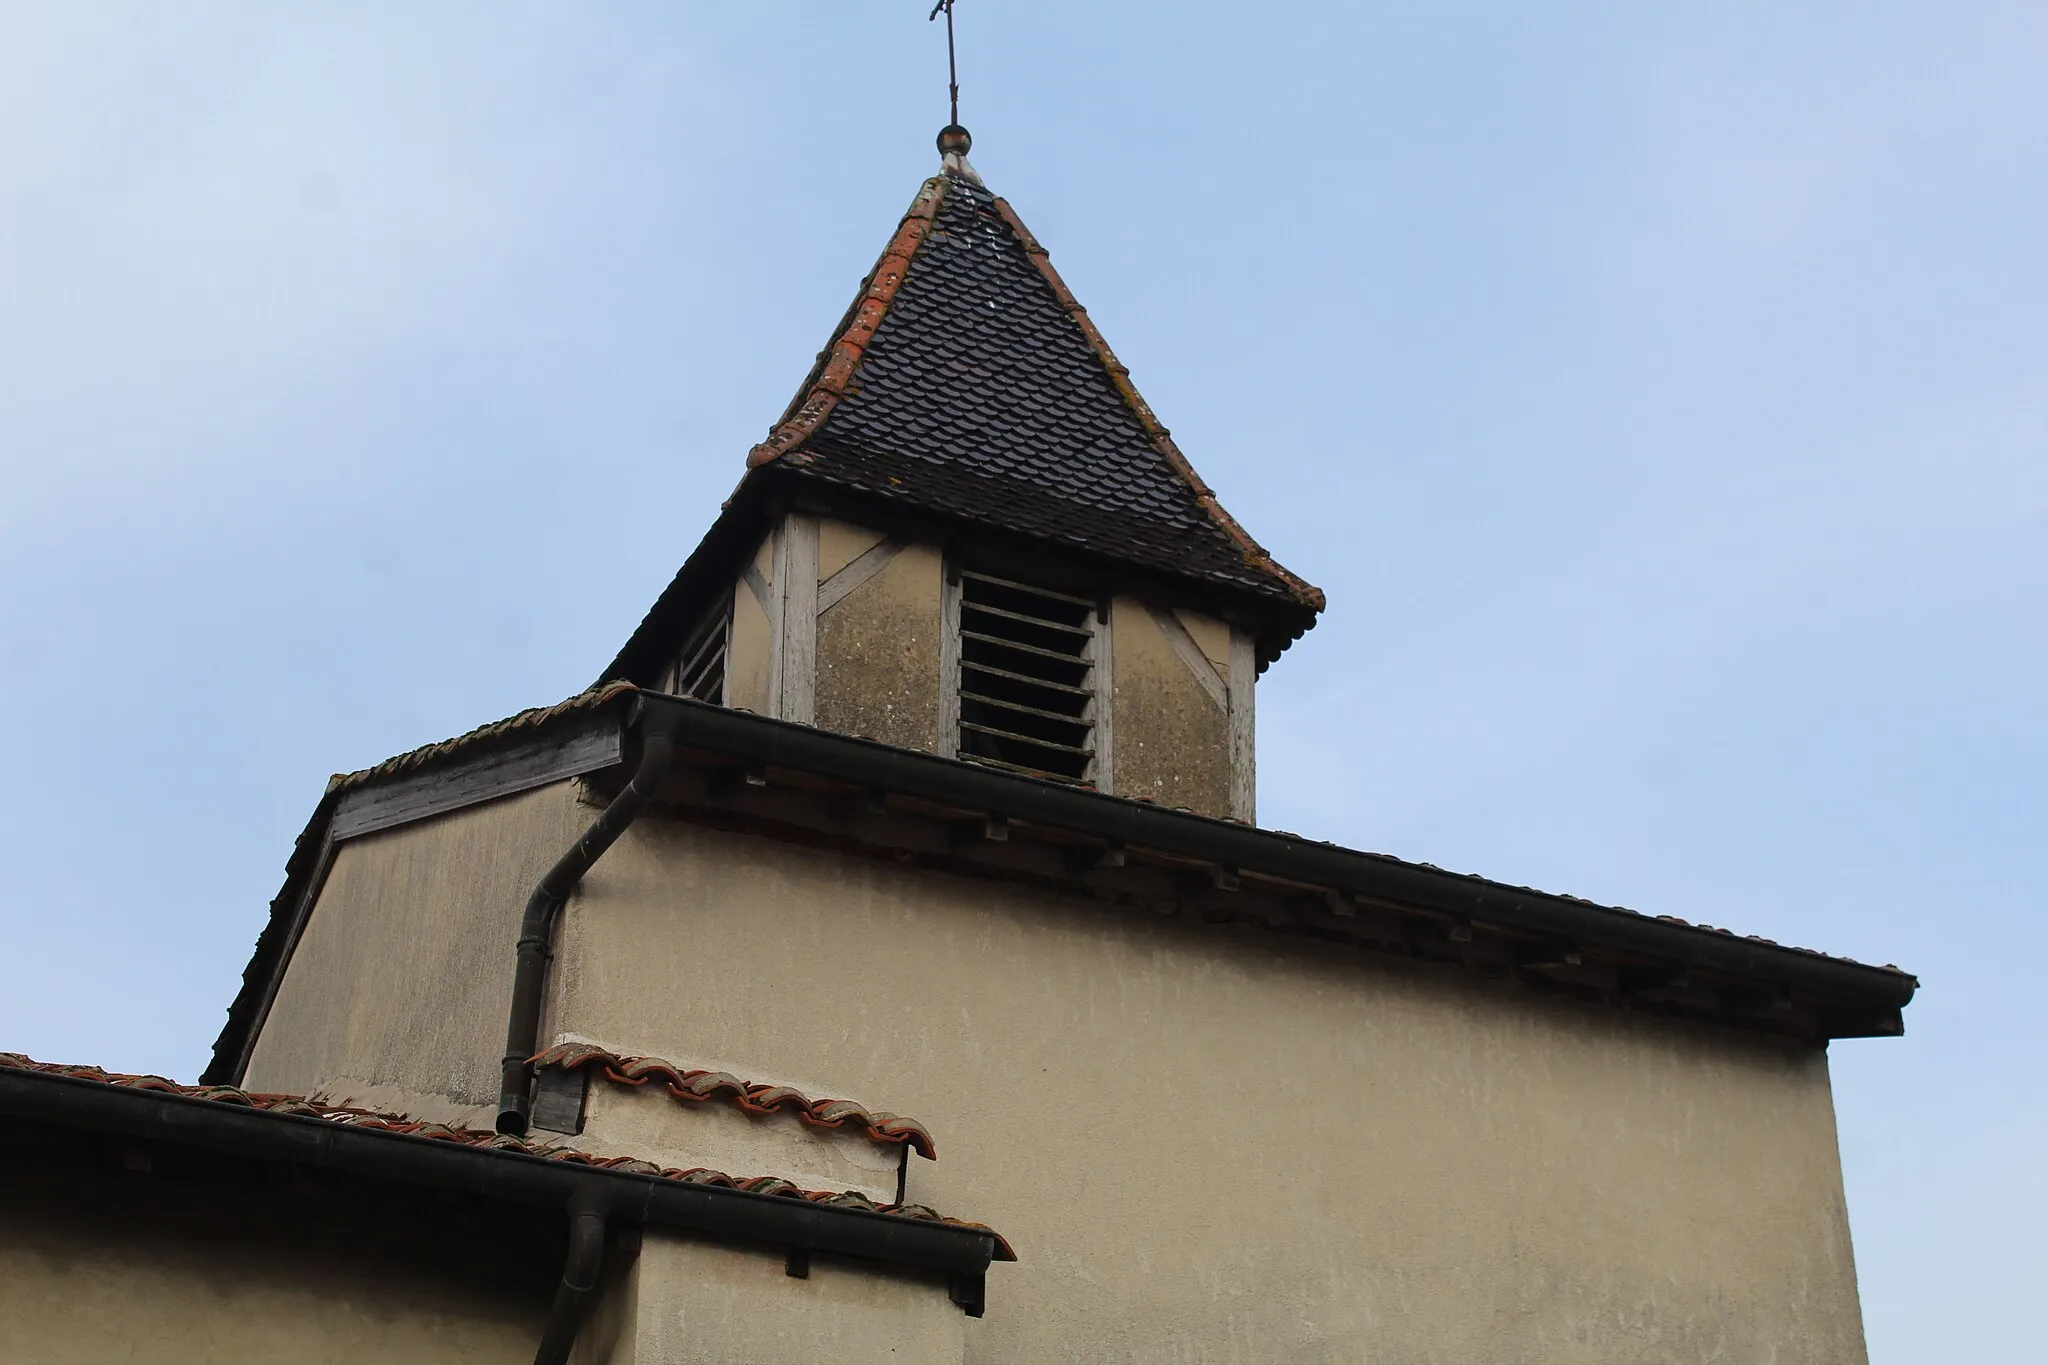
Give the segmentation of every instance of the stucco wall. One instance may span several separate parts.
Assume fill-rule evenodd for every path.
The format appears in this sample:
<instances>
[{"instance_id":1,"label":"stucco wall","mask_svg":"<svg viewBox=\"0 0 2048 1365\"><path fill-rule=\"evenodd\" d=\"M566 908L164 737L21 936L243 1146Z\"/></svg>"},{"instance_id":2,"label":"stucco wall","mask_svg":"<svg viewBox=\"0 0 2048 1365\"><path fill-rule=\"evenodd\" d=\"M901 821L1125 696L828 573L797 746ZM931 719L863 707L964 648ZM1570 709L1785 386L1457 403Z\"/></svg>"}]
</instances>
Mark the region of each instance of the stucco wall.
<instances>
[{"instance_id":1,"label":"stucco wall","mask_svg":"<svg viewBox=\"0 0 2048 1365\"><path fill-rule=\"evenodd\" d=\"M832 518L818 518L818 544L817 580L822 585L884 539L883 533Z\"/></svg>"},{"instance_id":2,"label":"stucco wall","mask_svg":"<svg viewBox=\"0 0 2048 1365\"><path fill-rule=\"evenodd\" d=\"M762 714L772 714L773 622L763 601L742 577L733 586L733 613L728 648L726 705ZM763 586L773 590L773 540L769 537L758 548L752 565Z\"/></svg>"},{"instance_id":3,"label":"stucco wall","mask_svg":"<svg viewBox=\"0 0 2048 1365\"><path fill-rule=\"evenodd\" d=\"M1799 1046L1544 999L1531 991L1256 933L1118 913L1058 896L668 822L642 821L593 873L566 920L556 980L559 1026L636 1052L719 1059L742 1074L847 1092L929 1124L943 1159L911 1162L909 1198L996 1226L1023 1258L991 1272L989 1316L968 1335L969 1361L1089 1361L1662 1362L1860 1362L1864 1360L1824 1054Z\"/></svg>"},{"instance_id":4,"label":"stucco wall","mask_svg":"<svg viewBox=\"0 0 2048 1365\"><path fill-rule=\"evenodd\" d=\"M772 1251L728 1247L650 1233L633 1268L611 1282L572 1359L572 1365L792 1365L797 1362L891 1362L900 1365L960 1365L971 1323L949 1300L944 1285L823 1257L815 1258L808 1279L788 1277L782 1256Z\"/></svg>"},{"instance_id":5,"label":"stucco wall","mask_svg":"<svg viewBox=\"0 0 2048 1365\"><path fill-rule=\"evenodd\" d=\"M1231 757L1227 709L1211 695L1173 646L1145 603L1119 596L1111 604L1115 792L1219 816L1231 815ZM1223 654L1222 671L1227 678L1228 627L1188 612L1183 623L1199 649L1218 648Z\"/></svg>"},{"instance_id":6,"label":"stucco wall","mask_svg":"<svg viewBox=\"0 0 2048 1365\"><path fill-rule=\"evenodd\" d=\"M940 673L943 569L937 548L913 544L900 550L883 570L819 615L815 716L820 727L932 752L940 743ZM820 574L828 577L833 567L821 533Z\"/></svg>"},{"instance_id":7,"label":"stucco wall","mask_svg":"<svg viewBox=\"0 0 2048 1365\"><path fill-rule=\"evenodd\" d=\"M250 1089L326 1095L336 1101L492 1126L519 920L532 887L591 820L594 811L577 803L577 783L566 782L344 843L337 855L253 1053L243 1084Z\"/></svg>"},{"instance_id":8,"label":"stucco wall","mask_svg":"<svg viewBox=\"0 0 2048 1365\"><path fill-rule=\"evenodd\" d=\"M154 1205L149 1176L134 1176L128 1189L98 1211L62 1203L47 1188L14 1190L0 1205L0 1360L12 1365L103 1365L113 1361L168 1365L215 1362L221 1365L357 1365L369 1361L421 1362L425 1365L526 1365L539 1339L548 1285L534 1280L482 1289L438 1270L431 1254L396 1258L380 1255L375 1244L336 1248L329 1228L309 1221L301 1228L265 1227L266 1208L277 1196L184 1209L167 1218ZM445 1269L470 1251L447 1244L438 1251ZM424 1228L383 1229L386 1238L420 1238ZM327 1210L322 1223L348 1222L348 1210Z\"/></svg>"}]
</instances>

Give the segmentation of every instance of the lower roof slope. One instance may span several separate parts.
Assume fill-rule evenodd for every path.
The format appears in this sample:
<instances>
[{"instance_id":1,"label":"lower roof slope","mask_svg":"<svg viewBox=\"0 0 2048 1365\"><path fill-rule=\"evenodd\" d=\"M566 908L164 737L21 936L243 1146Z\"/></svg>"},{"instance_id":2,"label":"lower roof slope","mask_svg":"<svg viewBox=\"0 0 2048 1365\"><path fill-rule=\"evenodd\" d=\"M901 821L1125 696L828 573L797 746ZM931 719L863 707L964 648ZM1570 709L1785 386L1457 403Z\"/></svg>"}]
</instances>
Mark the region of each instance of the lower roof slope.
<instances>
[{"instance_id":1,"label":"lower roof slope","mask_svg":"<svg viewBox=\"0 0 2048 1365\"><path fill-rule=\"evenodd\" d=\"M183 1085L155 1075L108 1072L96 1066L39 1062L19 1053L0 1052L0 1119L54 1118L92 1128L127 1130L144 1123L149 1130L130 1135L231 1147L251 1156L273 1152L296 1161L316 1164L339 1153L334 1132L272 1130L242 1122L221 1111L309 1120L320 1126L486 1154L511 1154L568 1167L637 1177L667 1185L729 1191L986 1235L994 1260L1017 1259L1005 1240L984 1225L947 1218L920 1204L881 1205L858 1192L809 1191L777 1176L736 1177L705 1168L670 1168L629 1156L599 1157L564 1147L294 1095L250 1092L229 1085ZM372 1144L354 1148L356 1167L402 1169L415 1178L424 1170L442 1173L458 1169L445 1164L426 1168L403 1162L404 1145ZM81 1103L80 1083L88 1089L106 1089L169 1102L169 1108ZM479 1172L453 1181L470 1190L492 1190L493 1178ZM200 1106L216 1115L210 1124L185 1106ZM500 1175L497 1186L509 1191L515 1180ZM543 1193L562 1188L559 1181L541 1187Z\"/></svg>"}]
</instances>

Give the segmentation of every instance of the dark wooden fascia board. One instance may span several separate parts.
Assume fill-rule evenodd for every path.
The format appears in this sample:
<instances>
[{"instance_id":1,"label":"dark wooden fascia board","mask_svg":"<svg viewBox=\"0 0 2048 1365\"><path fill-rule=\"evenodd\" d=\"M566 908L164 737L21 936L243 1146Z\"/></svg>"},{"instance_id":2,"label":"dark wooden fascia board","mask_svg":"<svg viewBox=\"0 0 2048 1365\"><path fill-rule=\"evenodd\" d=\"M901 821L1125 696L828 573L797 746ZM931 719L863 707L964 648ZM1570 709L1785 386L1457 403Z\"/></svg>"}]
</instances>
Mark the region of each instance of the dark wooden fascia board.
<instances>
[{"instance_id":1,"label":"dark wooden fascia board","mask_svg":"<svg viewBox=\"0 0 2048 1365\"><path fill-rule=\"evenodd\" d=\"M339 841L422 820L609 767L621 761L622 725L617 713L597 713L547 733L422 772L402 774L344 792L332 819L331 836Z\"/></svg>"}]
</instances>

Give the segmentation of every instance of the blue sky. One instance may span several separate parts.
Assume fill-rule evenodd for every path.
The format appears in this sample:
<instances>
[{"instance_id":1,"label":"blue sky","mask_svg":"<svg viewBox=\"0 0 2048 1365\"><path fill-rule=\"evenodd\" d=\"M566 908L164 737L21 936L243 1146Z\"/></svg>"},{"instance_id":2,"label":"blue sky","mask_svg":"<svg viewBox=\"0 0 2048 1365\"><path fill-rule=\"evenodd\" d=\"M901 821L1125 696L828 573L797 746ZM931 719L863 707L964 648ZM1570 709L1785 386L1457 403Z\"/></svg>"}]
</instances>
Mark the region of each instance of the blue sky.
<instances>
[{"instance_id":1,"label":"blue sky","mask_svg":"<svg viewBox=\"0 0 2048 1365\"><path fill-rule=\"evenodd\" d=\"M1909 967L1926 982L1904 1040L1837 1044L1833 1055L1848 1188L1874 1361L2022 1360L2039 1349L2029 1303L2046 1273L2041 898L2048 679L2048 266L2037 242L2048 201L2048 10L2037 4L1242 6L961 1L964 107L980 170L1032 225L1189 455L1254 534L1330 594L1331 612L1261 685L1261 818L1345 843ZM325 778L589 683L705 527L926 173L944 106L943 36L916 3L301 6L0 1L0 742L4 1048L190 1078L201 1066L291 846Z\"/></svg>"}]
</instances>

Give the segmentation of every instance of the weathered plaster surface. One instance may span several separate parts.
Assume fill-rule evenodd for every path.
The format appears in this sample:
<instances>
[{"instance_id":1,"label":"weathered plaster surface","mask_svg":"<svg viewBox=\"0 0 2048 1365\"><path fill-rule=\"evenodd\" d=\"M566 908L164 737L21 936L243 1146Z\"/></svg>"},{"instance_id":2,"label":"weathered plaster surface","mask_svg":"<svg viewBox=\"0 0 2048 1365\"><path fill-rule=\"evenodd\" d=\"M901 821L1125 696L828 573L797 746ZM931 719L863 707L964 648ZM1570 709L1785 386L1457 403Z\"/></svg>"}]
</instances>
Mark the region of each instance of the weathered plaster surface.
<instances>
[{"instance_id":1,"label":"weathered plaster surface","mask_svg":"<svg viewBox=\"0 0 2048 1365\"><path fill-rule=\"evenodd\" d=\"M787 1276L782 1256L771 1251L730 1248L650 1232L634 1268L612 1281L572 1360L572 1365L790 1365L794 1362L899 1362L903 1365L961 1365L970 1333L978 1326L949 1301L944 1284L877 1270L855 1262L815 1258L808 1279Z\"/></svg>"},{"instance_id":2,"label":"weathered plaster surface","mask_svg":"<svg viewBox=\"0 0 2048 1365\"><path fill-rule=\"evenodd\" d=\"M733 585L733 612L727 662L727 705L761 714L772 714L773 631L776 627L767 607L743 577ZM752 563L756 576L772 596L774 566L773 541L770 537L760 546Z\"/></svg>"},{"instance_id":3,"label":"weathered plaster surface","mask_svg":"<svg viewBox=\"0 0 2048 1365\"><path fill-rule=\"evenodd\" d=\"M322 1095L334 1101L489 1128L494 1117L518 926L528 895L547 869L586 827L595 812L577 800L578 783L566 782L344 843L337 855L253 1053L244 1083L248 1089Z\"/></svg>"},{"instance_id":4,"label":"weathered plaster surface","mask_svg":"<svg viewBox=\"0 0 2048 1365\"><path fill-rule=\"evenodd\" d=\"M819 518L818 580L821 585L883 540L883 533L831 518Z\"/></svg>"},{"instance_id":5,"label":"weathered plaster surface","mask_svg":"<svg viewBox=\"0 0 2048 1365\"><path fill-rule=\"evenodd\" d=\"M13 1365L103 1365L107 1362L348 1365L371 1360L442 1365L526 1365L540 1336L544 1285L487 1294L422 1271L418 1264L382 1264L361 1249L337 1252L326 1229L263 1229L251 1208L219 1208L206 1218L182 1217L174 1223L151 1215L147 1176L138 1175L118 1214L25 1208L21 1190L0 1204L0 1360Z\"/></svg>"},{"instance_id":6,"label":"weathered plaster surface","mask_svg":"<svg viewBox=\"0 0 2048 1365\"><path fill-rule=\"evenodd\" d=\"M969 1361L1339 1361L1806 1362L1857 1365L1864 1360L1824 1052L1796 1045L1563 1001L1433 968L779 842L653 817L637 824L587 877L562 924L545 1037L578 1037L914 1115L936 1134L942 1159L909 1163L909 1198L999 1227L1023 1259L992 1272L989 1316L967 1336ZM418 1104L489 1105L494 1089L517 914L532 883L590 818L567 783L345 846L251 1065L258 1088L418 1097ZM887 1182L843 1137L649 1097L598 1097L582 1145L883 1193Z\"/></svg>"},{"instance_id":7,"label":"weathered plaster surface","mask_svg":"<svg viewBox=\"0 0 2048 1365\"><path fill-rule=\"evenodd\" d=\"M941 555L934 546L912 545L900 550L883 570L819 616L815 718L819 727L931 752L939 748L941 591L943 582Z\"/></svg>"},{"instance_id":8,"label":"weathered plaster surface","mask_svg":"<svg viewBox=\"0 0 2048 1365\"><path fill-rule=\"evenodd\" d=\"M1321 946L1303 949L1266 935L1107 911L1056 896L666 822L642 822L592 875L565 928L558 1015L564 1026L654 1055L712 1055L757 1076L800 1076L919 1117L940 1139L941 1161L911 1163L909 1198L1000 1227L1023 1260L993 1270L989 1316L970 1336L970 1361L1343 1361L1804 1362L1855 1365L1864 1360L1824 1053L1743 1034L1672 1025Z\"/></svg>"},{"instance_id":9,"label":"weathered plaster surface","mask_svg":"<svg viewBox=\"0 0 2048 1365\"><path fill-rule=\"evenodd\" d=\"M1219 816L1231 815L1231 754L1227 712L1194 675L1141 602L1119 596L1112 605L1116 793ZM1224 630L1220 643L1227 661L1228 630L1188 612L1182 617L1203 626L1197 641L1211 634L1208 623Z\"/></svg>"},{"instance_id":10,"label":"weathered plaster surface","mask_svg":"<svg viewBox=\"0 0 2048 1365\"><path fill-rule=\"evenodd\" d=\"M1175 609L1173 614L1195 642L1220 679L1228 679L1230 660L1230 628L1227 623L1191 610Z\"/></svg>"}]
</instances>

